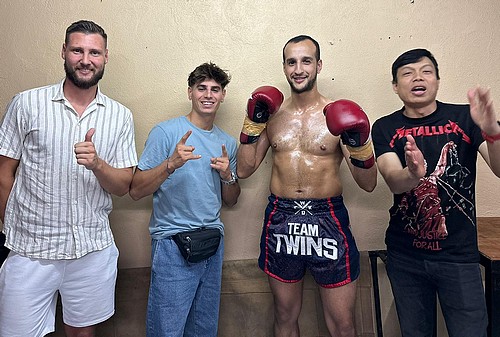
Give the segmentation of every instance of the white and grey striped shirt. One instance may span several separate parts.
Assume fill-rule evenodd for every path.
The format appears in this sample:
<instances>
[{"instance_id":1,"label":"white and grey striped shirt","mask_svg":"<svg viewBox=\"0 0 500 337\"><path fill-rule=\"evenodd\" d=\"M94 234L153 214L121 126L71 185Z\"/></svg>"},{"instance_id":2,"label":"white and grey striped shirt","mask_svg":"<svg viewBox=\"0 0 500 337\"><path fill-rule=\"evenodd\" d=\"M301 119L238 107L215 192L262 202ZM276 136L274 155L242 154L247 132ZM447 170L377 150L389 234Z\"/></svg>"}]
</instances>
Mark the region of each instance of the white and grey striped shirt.
<instances>
[{"instance_id":1,"label":"white and grey striped shirt","mask_svg":"<svg viewBox=\"0 0 500 337\"><path fill-rule=\"evenodd\" d=\"M78 164L74 152L74 144L83 141L88 130L95 127L95 133L92 139L99 157L116 169L137 166L133 119L129 109L99 92L80 118L62 92L64 80L58 84L25 91L16 95L10 103L0 123L0 154L20 161L14 184L7 203L4 225L7 247L24 256L43 259L70 259L82 257L88 253L106 248L113 242L108 216L112 209L112 197L100 185L93 172Z\"/></svg>"}]
</instances>

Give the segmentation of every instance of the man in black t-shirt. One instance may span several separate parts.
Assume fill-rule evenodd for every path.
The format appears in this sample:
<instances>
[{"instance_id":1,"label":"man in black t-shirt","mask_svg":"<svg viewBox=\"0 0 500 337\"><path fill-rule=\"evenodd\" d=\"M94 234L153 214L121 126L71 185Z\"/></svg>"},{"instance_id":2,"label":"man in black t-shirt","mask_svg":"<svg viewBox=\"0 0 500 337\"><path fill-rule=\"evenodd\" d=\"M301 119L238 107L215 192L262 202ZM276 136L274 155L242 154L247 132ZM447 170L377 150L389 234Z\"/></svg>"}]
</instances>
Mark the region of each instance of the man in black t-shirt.
<instances>
[{"instance_id":1,"label":"man in black t-shirt","mask_svg":"<svg viewBox=\"0 0 500 337\"><path fill-rule=\"evenodd\" d=\"M500 177L500 127L488 90L478 87L468 91L469 105L443 103L436 100L440 80L437 62L431 53L424 49L414 49L401 54L392 65L393 88L404 104L403 108L379 119L373 124L372 135L378 167L389 188L394 194L394 202L389 211L390 215L389 226L386 233L386 243L388 252L387 271L395 298L396 306L403 337L432 337L435 322L436 294L439 299L449 335L455 337L486 336L487 315L479 261L476 226L475 189L477 152L481 155L495 174Z\"/></svg>"}]
</instances>

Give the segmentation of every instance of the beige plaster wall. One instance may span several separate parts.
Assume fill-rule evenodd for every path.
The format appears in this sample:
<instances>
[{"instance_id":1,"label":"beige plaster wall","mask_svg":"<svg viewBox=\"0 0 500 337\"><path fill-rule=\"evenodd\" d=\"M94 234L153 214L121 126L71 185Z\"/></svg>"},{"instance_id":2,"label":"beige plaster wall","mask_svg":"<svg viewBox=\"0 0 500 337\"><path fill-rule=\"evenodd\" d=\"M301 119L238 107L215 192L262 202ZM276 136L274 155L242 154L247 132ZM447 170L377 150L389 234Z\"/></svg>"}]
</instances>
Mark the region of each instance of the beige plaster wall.
<instances>
[{"instance_id":1,"label":"beige plaster wall","mask_svg":"<svg viewBox=\"0 0 500 337\"><path fill-rule=\"evenodd\" d=\"M400 107L401 103L391 88L390 65L399 54L410 48L425 47L432 51L440 64L441 82L439 100L466 103L466 89L477 84L491 86L493 95L500 109L500 19L500 2L491 0L375 0L367 1L345 0L278 1L260 0L147 0L99 0L73 1L28 0L24 1L1 1L0 6L0 104L2 111L13 95L22 90L59 81L64 76L60 53L65 28L72 22L82 18L94 20L103 26L109 35L109 62L101 87L105 93L128 106L134 112L137 138L137 149L140 155L149 131L157 122L189 112L190 106L186 92L188 73L201 62L212 61L231 72L233 79L228 88L227 97L217 116L216 123L235 137L239 136L248 94L259 85L272 83L288 95L289 90L281 69L281 47L291 36L308 33L321 43L324 66L318 80L320 91L333 99L350 98L362 105L372 121ZM223 217L226 224L226 260L257 258L261 222L268 192L269 164L268 159L254 176L241 182L242 192L238 205L231 209L223 208ZM389 206L392 198L382 178L375 192L368 194L355 187L348 173L344 170L346 202L350 210L353 230L361 250L382 248ZM112 226L121 252L120 266L125 268L148 266L150 242L147 227L151 206L151 197L137 202L125 197L115 199L115 209L112 215ZM480 159L477 198L479 216L500 216L498 201L500 183Z\"/></svg>"}]
</instances>

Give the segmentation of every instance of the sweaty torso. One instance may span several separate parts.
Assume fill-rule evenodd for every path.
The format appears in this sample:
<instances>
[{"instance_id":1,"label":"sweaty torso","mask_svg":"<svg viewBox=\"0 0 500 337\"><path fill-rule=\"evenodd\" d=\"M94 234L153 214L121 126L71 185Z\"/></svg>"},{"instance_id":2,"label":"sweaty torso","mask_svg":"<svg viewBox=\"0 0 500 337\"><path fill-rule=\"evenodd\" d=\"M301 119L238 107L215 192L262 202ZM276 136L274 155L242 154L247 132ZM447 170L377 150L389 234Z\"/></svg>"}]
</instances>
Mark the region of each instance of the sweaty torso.
<instances>
[{"instance_id":1,"label":"sweaty torso","mask_svg":"<svg viewBox=\"0 0 500 337\"><path fill-rule=\"evenodd\" d=\"M323 98L317 104L302 111L291 108L289 100L285 101L280 111L275 114L268 123L266 130L273 156L273 165L270 186L271 192L276 195L285 198L299 199L303 198L312 199L325 198L339 195L343 192L339 175L339 171L343 156L339 143L339 137L335 137L328 131L322 109L329 101Z\"/></svg>"}]
</instances>

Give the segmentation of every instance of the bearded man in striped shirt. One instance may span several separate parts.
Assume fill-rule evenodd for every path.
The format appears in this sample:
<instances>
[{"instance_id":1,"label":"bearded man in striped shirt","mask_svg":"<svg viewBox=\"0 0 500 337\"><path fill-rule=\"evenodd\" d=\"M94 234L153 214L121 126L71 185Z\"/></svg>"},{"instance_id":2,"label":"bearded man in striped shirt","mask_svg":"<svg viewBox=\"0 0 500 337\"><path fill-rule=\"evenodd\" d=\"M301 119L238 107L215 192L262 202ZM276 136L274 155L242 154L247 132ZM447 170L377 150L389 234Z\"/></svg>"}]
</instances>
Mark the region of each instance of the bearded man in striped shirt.
<instances>
[{"instance_id":1,"label":"bearded man in striped shirt","mask_svg":"<svg viewBox=\"0 0 500 337\"><path fill-rule=\"evenodd\" d=\"M59 83L18 93L12 100L0 123L0 216L6 238L5 246L11 250L0 271L0 337L39 337L54 331L55 312L58 292L61 296L66 336L95 337L95 325L111 317L114 312L114 292L116 280L118 251L114 243L108 216L112 208L112 194L122 196L128 193L133 174L133 168L137 163L132 115L129 109L101 93L98 86L108 60L107 35L100 26L90 21L78 21L68 26L61 54L67 76Z\"/></svg>"}]
</instances>

